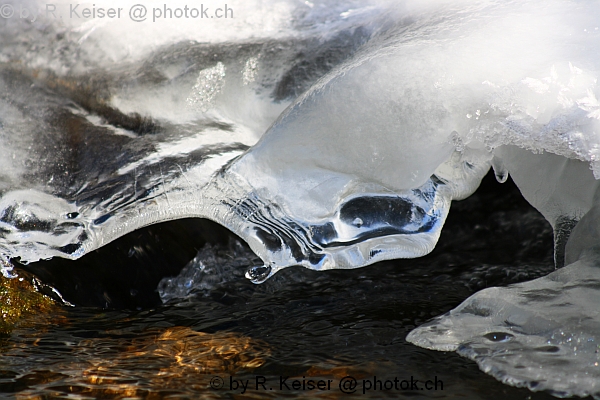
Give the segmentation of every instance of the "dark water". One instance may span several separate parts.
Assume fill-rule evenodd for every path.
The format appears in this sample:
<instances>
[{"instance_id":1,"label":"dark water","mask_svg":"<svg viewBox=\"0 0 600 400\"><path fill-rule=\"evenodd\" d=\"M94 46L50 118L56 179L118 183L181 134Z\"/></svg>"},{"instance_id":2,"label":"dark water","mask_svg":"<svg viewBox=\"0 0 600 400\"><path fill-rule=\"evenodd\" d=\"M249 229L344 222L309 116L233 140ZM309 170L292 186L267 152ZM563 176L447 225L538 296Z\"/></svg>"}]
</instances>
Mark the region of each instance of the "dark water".
<instances>
[{"instance_id":1,"label":"dark water","mask_svg":"<svg viewBox=\"0 0 600 400\"><path fill-rule=\"evenodd\" d=\"M298 268L286 269L262 285L254 285L243 278L247 254L227 233L210 224L192 220L167 223L135 233L77 262L55 261L24 267L58 288L67 299L79 306L59 308L53 315L35 315L20 323L11 334L0 338L0 398L272 398L291 397L324 398L369 397L499 399L552 399L550 395L506 386L480 371L475 363L454 354L424 350L407 343L404 337L416 326L455 307L468 296L482 288L529 280L552 272L552 230L543 218L527 205L511 182L499 185L489 175L475 196L454 204L439 244L434 253L419 259L384 262L359 270L319 272ZM210 289L200 289L187 298L161 306L154 288L162 276L175 275L208 240L217 260L227 260L228 269L216 274ZM358 380L355 394L344 394L339 386L348 375ZM321 379L324 390L309 390L309 379L316 386ZM239 381L250 383L244 396ZM370 390L375 378L382 382ZM300 389L293 389L295 379Z\"/></svg>"}]
</instances>

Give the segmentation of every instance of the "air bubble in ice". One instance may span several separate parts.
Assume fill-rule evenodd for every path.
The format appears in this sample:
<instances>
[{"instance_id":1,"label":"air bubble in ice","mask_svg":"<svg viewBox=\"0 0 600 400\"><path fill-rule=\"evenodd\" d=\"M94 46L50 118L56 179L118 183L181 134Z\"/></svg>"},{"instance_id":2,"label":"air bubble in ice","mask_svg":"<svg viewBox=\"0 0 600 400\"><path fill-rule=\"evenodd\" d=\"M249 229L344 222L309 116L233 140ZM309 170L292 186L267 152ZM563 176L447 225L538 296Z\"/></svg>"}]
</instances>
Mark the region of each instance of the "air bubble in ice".
<instances>
[{"instance_id":1,"label":"air bubble in ice","mask_svg":"<svg viewBox=\"0 0 600 400\"><path fill-rule=\"evenodd\" d=\"M483 336L487 339L493 342L505 342L511 340L515 336L508 333L502 332L492 332L484 335Z\"/></svg>"},{"instance_id":2,"label":"air bubble in ice","mask_svg":"<svg viewBox=\"0 0 600 400\"><path fill-rule=\"evenodd\" d=\"M226 73L224 64L222 62L218 62L214 67L208 68L201 71L200 72L196 82L187 100L187 104L197 108L205 112L211 107L213 101L218 93L222 90Z\"/></svg>"},{"instance_id":3,"label":"air bubble in ice","mask_svg":"<svg viewBox=\"0 0 600 400\"><path fill-rule=\"evenodd\" d=\"M258 74L258 57L250 57L246 62L244 68L242 72L242 79L244 85L249 85L255 81Z\"/></svg>"}]
</instances>

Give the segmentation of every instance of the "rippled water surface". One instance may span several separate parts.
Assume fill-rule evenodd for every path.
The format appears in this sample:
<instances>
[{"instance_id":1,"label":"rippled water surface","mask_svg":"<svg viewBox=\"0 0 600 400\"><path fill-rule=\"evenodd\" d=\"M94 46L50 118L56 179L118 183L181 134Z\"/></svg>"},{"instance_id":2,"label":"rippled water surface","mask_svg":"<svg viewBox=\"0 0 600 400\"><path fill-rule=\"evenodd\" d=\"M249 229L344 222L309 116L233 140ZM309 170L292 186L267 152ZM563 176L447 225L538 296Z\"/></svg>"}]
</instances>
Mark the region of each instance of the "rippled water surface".
<instances>
[{"instance_id":1,"label":"rippled water surface","mask_svg":"<svg viewBox=\"0 0 600 400\"><path fill-rule=\"evenodd\" d=\"M405 342L408 331L431 318L451 309L481 288L529 280L552 271L552 231L543 218L520 198L513 184L498 185L489 175L480 190L472 197L455 205L439 244L431 255L418 259L385 262L357 270L317 272L298 267L285 270L264 284L254 285L242 276L246 268L258 259L235 239L221 236L204 246L198 256L210 254L206 276L192 284L186 295L171 299L167 304L142 307L138 304L154 304L157 295L154 289L134 291L114 286L109 277L78 277L78 291L64 296L74 303L94 305L95 291L101 290L112 303L104 311L99 303L94 307L62 307L53 312L29 316L0 340L0 393L3 398L207 398L234 397L243 389L229 390L238 381L251 381L245 396L258 398L305 397L343 398L351 395L341 393L339 385L347 375L357 379L356 396L361 395L363 386L374 380L417 380L418 390L365 391L370 397L451 398L552 398L547 394L509 387L478 370L476 364L453 353L429 351ZM150 234L142 232L124 239L98 255L89 255L75 262L84 271L86 258L95 257L120 267L124 275L138 273L134 262L145 257L126 257L123 265L106 256L108 250L115 254ZM162 231L164 243L176 231L186 234L182 221L152 228L156 244ZM330 390L293 390L292 381L331 380ZM160 252L175 265L185 258L180 250L175 255L155 244L146 253ZM154 258L155 265L146 260L146 268L164 275L164 268L179 270L183 266L155 267L163 261ZM438 379L438 390L425 390L425 381ZM31 265L26 268L43 276L44 265ZM256 390L256 376L265 378L266 386ZM146 296L136 303L117 299ZM289 390L279 380L286 377ZM66 268L72 261L61 261ZM61 290L59 279L54 284Z\"/></svg>"}]
</instances>

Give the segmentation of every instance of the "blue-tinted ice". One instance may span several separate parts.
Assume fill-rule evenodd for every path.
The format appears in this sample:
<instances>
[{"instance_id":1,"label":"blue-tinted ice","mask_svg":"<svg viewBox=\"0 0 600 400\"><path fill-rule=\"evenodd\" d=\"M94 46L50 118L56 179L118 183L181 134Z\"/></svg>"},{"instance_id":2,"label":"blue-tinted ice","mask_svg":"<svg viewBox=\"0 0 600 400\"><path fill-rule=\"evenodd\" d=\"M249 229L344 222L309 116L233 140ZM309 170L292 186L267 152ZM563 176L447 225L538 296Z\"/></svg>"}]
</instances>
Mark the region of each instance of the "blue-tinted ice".
<instances>
[{"instance_id":1,"label":"blue-tinted ice","mask_svg":"<svg viewBox=\"0 0 600 400\"><path fill-rule=\"evenodd\" d=\"M507 382L566 395L599 394L596 356L600 319L597 313L598 222L600 162L600 58L599 3L595 1L371 1L325 1L227 2L236 15L231 20L134 22L129 20L97 20L57 19L41 14L37 20L6 18L0 20L0 251L3 274L11 275L11 261L32 262L52 257L77 258L131 231L156 222L185 217L204 217L224 225L243 239L264 262L246 273L257 284L281 269L298 264L315 270L358 268L384 259L419 257L433 250L452 202L470 196L491 165L501 181L510 174L525 196L555 227L557 264L569 266L539 280L506 288L484 290L447 315L413 331L407 339L424 347L458 351L476 360L487 371ZM178 283L202 278L190 267L180 279L175 278L161 286L163 299L174 299ZM43 4L25 0L21 6L41 9Z\"/></svg>"}]
</instances>

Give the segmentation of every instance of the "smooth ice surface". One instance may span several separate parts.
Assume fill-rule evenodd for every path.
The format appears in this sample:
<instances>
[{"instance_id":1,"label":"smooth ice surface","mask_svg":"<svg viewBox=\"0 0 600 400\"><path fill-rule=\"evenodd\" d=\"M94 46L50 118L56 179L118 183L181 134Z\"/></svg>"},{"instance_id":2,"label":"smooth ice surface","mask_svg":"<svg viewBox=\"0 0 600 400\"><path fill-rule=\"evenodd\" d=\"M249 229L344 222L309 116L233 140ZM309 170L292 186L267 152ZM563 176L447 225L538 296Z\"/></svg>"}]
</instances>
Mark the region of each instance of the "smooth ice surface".
<instances>
[{"instance_id":1,"label":"smooth ice surface","mask_svg":"<svg viewBox=\"0 0 600 400\"><path fill-rule=\"evenodd\" d=\"M422 347L444 351L454 351L477 362L482 370L511 385L528 387L533 390L548 390L560 397L576 395L583 397L600 394L600 314L597 307L600 299L599 259L596 257L579 261L537 280L502 288L489 288L478 292L449 313L419 327L408 335L407 340Z\"/></svg>"},{"instance_id":2,"label":"smooth ice surface","mask_svg":"<svg viewBox=\"0 0 600 400\"><path fill-rule=\"evenodd\" d=\"M68 3L56 3L58 18L45 14L45 3L30 1L9 4L31 10L31 19L9 16L0 20L0 257L3 274L10 275L10 259L31 262L57 256L75 259L139 227L169 219L195 217L213 219L241 237L264 262L246 273L256 283L291 265L301 265L312 269L355 268L392 258L422 256L434 248L452 201L469 197L491 165L502 182L510 173L525 197L554 225L557 265L571 264L548 278L514 287L483 292L464 304L486 304L484 316L459 309L433 324L456 324L456 331L419 328L408 339L430 348L467 350L472 337L477 337L477 355L461 350L504 381L569 394L594 393L596 384L584 377L592 348L544 342L563 332L573 340L595 339L594 284L600 165L600 38L598 1L312 1L227 1L234 17L227 19L157 19L151 2L147 21L69 17ZM562 376L536 367L567 362L579 386L565 386ZM204 271L196 259L180 278L164 283L171 293ZM136 2L104 2L102 7L122 7L126 14ZM548 302L525 296L528 291L548 293ZM504 346L514 350L515 357L500 359ZM203 4L212 10L224 4L212 0ZM559 350L538 351L539 346L558 346ZM172 2L170 8L184 7L184 2ZM553 364L545 358L565 357ZM459 325L473 317L479 322Z\"/></svg>"}]
</instances>

